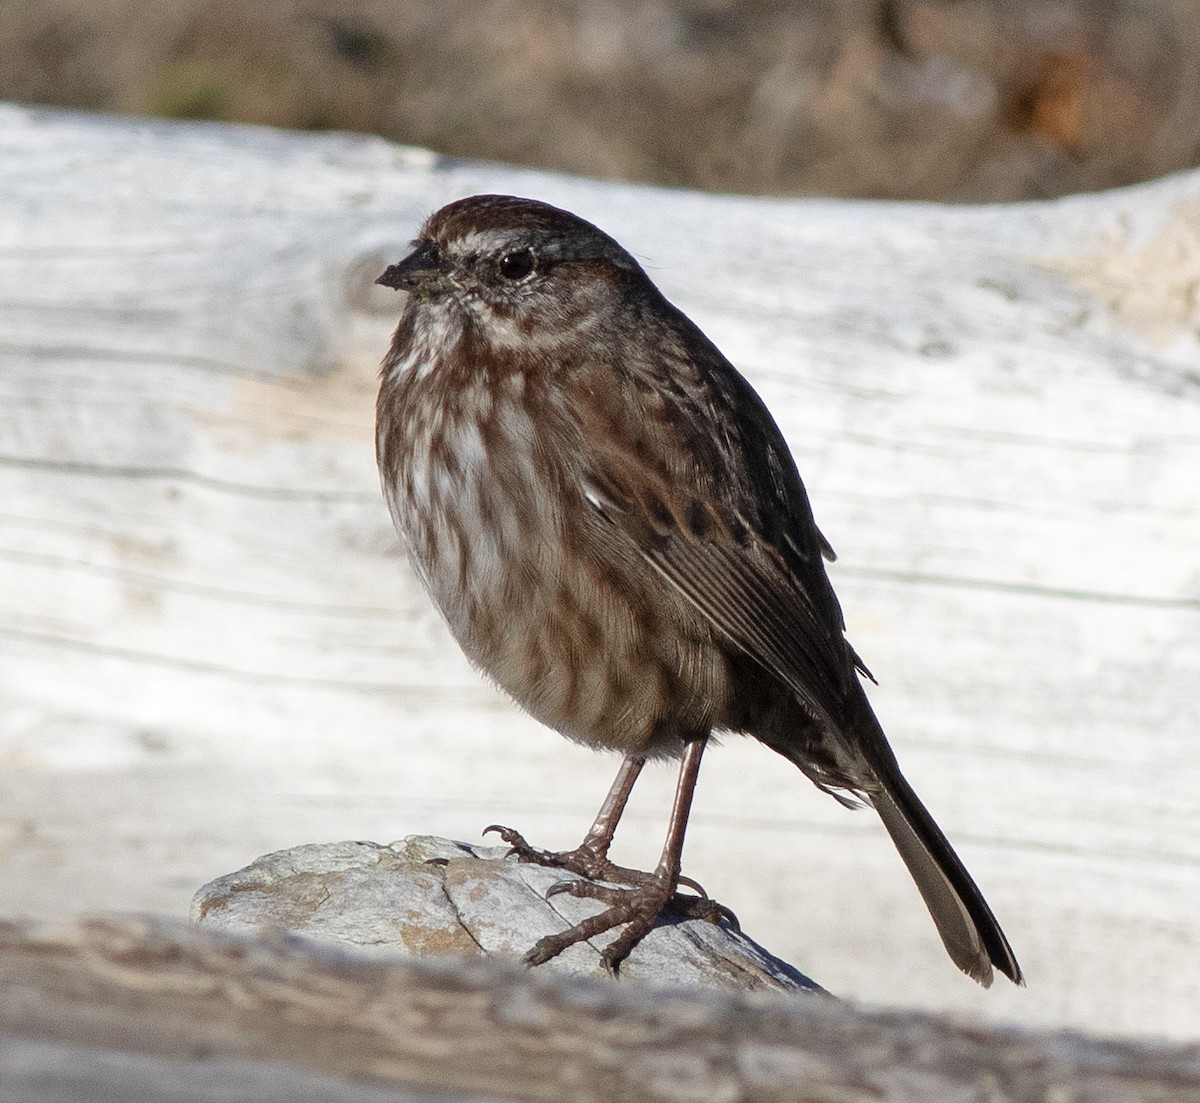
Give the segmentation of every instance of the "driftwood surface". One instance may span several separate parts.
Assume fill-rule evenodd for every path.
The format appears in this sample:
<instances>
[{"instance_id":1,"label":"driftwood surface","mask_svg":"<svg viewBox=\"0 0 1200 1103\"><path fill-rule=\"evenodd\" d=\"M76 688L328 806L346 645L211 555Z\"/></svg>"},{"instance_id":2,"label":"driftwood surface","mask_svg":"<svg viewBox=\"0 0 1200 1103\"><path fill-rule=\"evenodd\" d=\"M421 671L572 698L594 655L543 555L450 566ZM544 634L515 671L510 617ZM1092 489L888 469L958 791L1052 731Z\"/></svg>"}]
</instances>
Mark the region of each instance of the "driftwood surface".
<instances>
[{"instance_id":1,"label":"driftwood surface","mask_svg":"<svg viewBox=\"0 0 1200 1103\"><path fill-rule=\"evenodd\" d=\"M179 921L128 918L34 927L0 924L0 1097L28 1082L54 1085L55 1093L10 1095L24 1103L103 1101L113 1080L127 1093L113 1100L188 1103L236 1098L286 1098L279 1088L293 1089L297 1100L359 1101L374 1098L339 1080L450 1094L449 1101L570 1100L579 1103L955 1103L1043 1103L1052 1099L1078 1103L1192 1103L1200 1094L1200 1047L1092 1041L1063 1033L1042 1035L908 1013L871 1016L817 996L736 997L566 978L478 959L409 960L368 958L302 941L216 935Z\"/></svg>"},{"instance_id":2,"label":"driftwood surface","mask_svg":"<svg viewBox=\"0 0 1200 1103\"><path fill-rule=\"evenodd\" d=\"M578 843L616 767L530 722L467 667L408 572L379 495L371 450L375 371L401 302L370 282L438 204L480 190L534 195L579 211L619 238L762 391L794 449L822 528L842 556L832 568L853 643L881 681L870 692L905 770L990 898L1029 976L1029 989L977 990L950 966L908 877L872 814L842 810L764 747L731 738L705 760L684 866L764 944L840 996L1058 1027L1195 1037L1200 1024L1200 370L1200 174L1113 193L1002 207L738 199L592 182L491 165L456 163L370 138L88 116L0 105L0 910L46 918L117 907L182 915L195 888L268 852L307 842L434 833L466 838L497 820L552 848ZM664 828L672 771L658 765L639 783L614 855L631 865L653 862Z\"/></svg>"}]
</instances>

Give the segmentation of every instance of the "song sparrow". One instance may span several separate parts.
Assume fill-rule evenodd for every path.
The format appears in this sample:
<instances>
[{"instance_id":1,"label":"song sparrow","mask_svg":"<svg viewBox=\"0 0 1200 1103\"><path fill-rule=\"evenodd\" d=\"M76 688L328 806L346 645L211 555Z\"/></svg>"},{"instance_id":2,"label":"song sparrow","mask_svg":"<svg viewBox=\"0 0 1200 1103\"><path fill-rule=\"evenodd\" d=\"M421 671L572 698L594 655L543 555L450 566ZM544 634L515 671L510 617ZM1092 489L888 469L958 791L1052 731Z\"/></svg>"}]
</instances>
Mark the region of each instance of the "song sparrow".
<instances>
[{"instance_id":1,"label":"song sparrow","mask_svg":"<svg viewBox=\"0 0 1200 1103\"><path fill-rule=\"evenodd\" d=\"M1011 948L979 890L900 770L859 681L868 670L844 638L842 613L821 561L834 555L817 528L797 469L777 425L753 389L692 322L664 298L629 252L584 219L538 201L484 194L459 200L431 215L405 259L388 267L376 282L410 293L382 369L377 408L377 456L386 500L419 574L467 656L535 717L573 740L626 755L613 788L580 848L557 856L535 851L513 830L497 828L523 858L557 863L592 878L555 887L609 904L600 915L535 945L525 960L540 964L576 941L626 925L603 955L612 970L678 896L681 847L701 755L712 730L751 734L795 764L820 788L848 806L864 801L875 807L912 875L954 963L974 980L990 985L993 965L1018 984L1024 980ZM683 760L662 861L650 875L620 868L606 858L616 825L644 760L665 755Z\"/></svg>"}]
</instances>

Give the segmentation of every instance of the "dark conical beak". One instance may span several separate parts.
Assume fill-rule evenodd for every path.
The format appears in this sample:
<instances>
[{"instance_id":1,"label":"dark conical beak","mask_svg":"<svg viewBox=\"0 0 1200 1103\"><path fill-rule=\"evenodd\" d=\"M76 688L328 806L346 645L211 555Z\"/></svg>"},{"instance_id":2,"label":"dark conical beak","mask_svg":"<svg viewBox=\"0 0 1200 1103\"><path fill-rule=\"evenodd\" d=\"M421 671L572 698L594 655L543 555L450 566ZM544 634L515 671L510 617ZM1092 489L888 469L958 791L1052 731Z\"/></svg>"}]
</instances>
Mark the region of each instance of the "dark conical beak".
<instances>
[{"instance_id":1,"label":"dark conical beak","mask_svg":"<svg viewBox=\"0 0 1200 1103\"><path fill-rule=\"evenodd\" d=\"M388 266L374 283L398 290L411 290L420 284L424 277L441 269L441 260L436 247L432 242L422 241L409 255L399 262Z\"/></svg>"}]
</instances>

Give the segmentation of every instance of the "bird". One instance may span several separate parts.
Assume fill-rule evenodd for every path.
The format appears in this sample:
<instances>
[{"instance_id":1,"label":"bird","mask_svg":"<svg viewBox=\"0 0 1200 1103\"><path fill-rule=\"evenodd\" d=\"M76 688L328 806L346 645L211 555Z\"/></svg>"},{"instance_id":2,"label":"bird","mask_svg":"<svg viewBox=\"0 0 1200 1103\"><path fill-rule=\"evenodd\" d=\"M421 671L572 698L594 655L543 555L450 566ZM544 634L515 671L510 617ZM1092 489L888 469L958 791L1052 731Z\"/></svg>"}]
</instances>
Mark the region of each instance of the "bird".
<instances>
[{"instance_id":1,"label":"bird","mask_svg":"<svg viewBox=\"0 0 1200 1103\"><path fill-rule=\"evenodd\" d=\"M605 909L570 929L541 938L524 957L539 965L577 942L615 931L601 958L612 973L667 910L680 908L719 922L732 916L681 872L682 848L703 754L714 732L750 735L792 763L820 789L846 806L873 806L915 883L952 962L985 987L997 970L1018 985L1025 980L1008 940L972 877L903 774L864 689L872 675L845 637L844 617L824 564L834 559L784 436L760 396L693 321L668 301L625 247L580 216L536 199L476 194L451 202L428 217L407 253L375 281L408 294L381 369L376 411L376 452L384 498L416 572L469 660L531 715L574 742L623 755L613 786L579 847L559 853L537 850L514 829L493 825L517 857L580 873L550 890L598 899ZM661 858L653 871L627 870L607 857L619 820L646 761L678 759L679 775Z\"/></svg>"}]
</instances>

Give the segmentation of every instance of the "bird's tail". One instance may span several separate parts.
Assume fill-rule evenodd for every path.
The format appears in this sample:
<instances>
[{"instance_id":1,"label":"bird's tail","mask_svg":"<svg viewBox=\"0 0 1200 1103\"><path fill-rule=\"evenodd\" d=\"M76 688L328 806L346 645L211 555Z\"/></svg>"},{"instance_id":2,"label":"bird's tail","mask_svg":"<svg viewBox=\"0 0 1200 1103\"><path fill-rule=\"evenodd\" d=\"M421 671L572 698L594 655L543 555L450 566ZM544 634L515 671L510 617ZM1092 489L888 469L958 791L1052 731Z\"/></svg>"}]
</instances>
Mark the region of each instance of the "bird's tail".
<instances>
[{"instance_id":1,"label":"bird's tail","mask_svg":"<svg viewBox=\"0 0 1200 1103\"><path fill-rule=\"evenodd\" d=\"M874 721L878 739L865 739L864 753L879 784L869 789L869 796L923 898L952 961L965 973L987 988L993 980L993 966L1017 984L1024 985L1023 974L1004 933L980 891L948 841L901 772L892 751Z\"/></svg>"}]
</instances>

